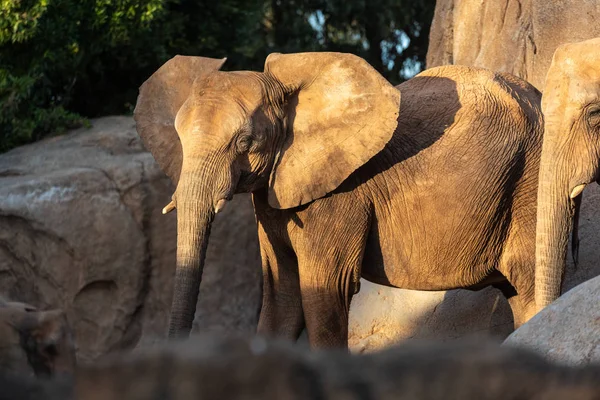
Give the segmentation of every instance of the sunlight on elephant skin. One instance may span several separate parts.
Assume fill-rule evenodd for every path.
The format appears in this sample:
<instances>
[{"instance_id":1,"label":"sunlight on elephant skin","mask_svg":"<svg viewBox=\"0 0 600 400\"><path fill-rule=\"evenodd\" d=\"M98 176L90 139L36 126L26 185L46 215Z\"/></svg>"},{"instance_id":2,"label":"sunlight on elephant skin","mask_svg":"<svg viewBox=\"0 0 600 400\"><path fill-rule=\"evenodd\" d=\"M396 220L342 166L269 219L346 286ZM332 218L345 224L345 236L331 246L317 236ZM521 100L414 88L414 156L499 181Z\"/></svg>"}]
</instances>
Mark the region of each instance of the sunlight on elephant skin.
<instances>
[{"instance_id":1,"label":"sunlight on elephant skin","mask_svg":"<svg viewBox=\"0 0 600 400\"><path fill-rule=\"evenodd\" d=\"M350 311L349 334L349 346L353 352L372 351L404 340L417 339L430 339L450 340L472 335L490 335L499 340L504 338L513 331L510 309L505 299L495 290L490 288L477 292L458 290L443 292L424 292L390 288L378 285L362 280L360 292L353 299ZM564 292L600 274L600 233L597 228L600 224L600 186L590 185L584 190L580 221L580 234L579 265L575 269L571 257L567 257L567 268L563 288ZM497 298L498 302L494 309Z\"/></svg>"}]
</instances>

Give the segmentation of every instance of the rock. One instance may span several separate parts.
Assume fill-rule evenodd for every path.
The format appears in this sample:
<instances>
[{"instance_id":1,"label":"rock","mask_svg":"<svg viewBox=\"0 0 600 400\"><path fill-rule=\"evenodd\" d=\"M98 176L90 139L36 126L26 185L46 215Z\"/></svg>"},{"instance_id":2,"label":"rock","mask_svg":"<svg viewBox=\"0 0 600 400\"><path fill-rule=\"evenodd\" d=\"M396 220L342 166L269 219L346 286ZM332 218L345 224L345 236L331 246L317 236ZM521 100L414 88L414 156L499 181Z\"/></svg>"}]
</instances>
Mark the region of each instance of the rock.
<instances>
[{"instance_id":1,"label":"rock","mask_svg":"<svg viewBox=\"0 0 600 400\"><path fill-rule=\"evenodd\" d=\"M596 1L573 0L438 0L431 29L427 61L427 68L448 64L456 64L476 66L512 73L527 80L543 92L545 76L556 48L563 43L580 41L600 36L600 3Z\"/></svg>"},{"instance_id":2,"label":"rock","mask_svg":"<svg viewBox=\"0 0 600 400\"><path fill-rule=\"evenodd\" d=\"M0 372L10 372L24 376L31 376L48 377L56 375L70 375L75 371L76 363L75 345L72 333L65 314L62 310L56 310L40 311L29 305L22 303L0 301Z\"/></svg>"},{"instance_id":3,"label":"rock","mask_svg":"<svg viewBox=\"0 0 600 400\"><path fill-rule=\"evenodd\" d=\"M164 337L171 300L176 246L176 213L163 216L160 209L168 202L173 190L169 181L143 147L130 117L108 117L92 121L93 129L82 129L67 135L49 139L0 155L0 292L12 299L32 304L42 308L64 308L75 331L79 360L87 361L113 350L129 348ZM260 267L255 222L249 196L240 196L216 220L210 242L196 321L196 330L228 329L254 331L260 299Z\"/></svg>"},{"instance_id":4,"label":"rock","mask_svg":"<svg viewBox=\"0 0 600 400\"><path fill-rule=\"evenodd\" d=\"M579 285L565 293L561 297L541 311L525 324L511 334L504 343L506 346L532 349L552 361L564 364L575 365L586 365L592 363L600 363L600 309L598 305L600 301L600 277L596 277Z\"/></svg>"},{"instance_id":5,"label":"rock","mask_svg":"<svg viewBox=\"0 0 600 400\"><path fill-rule=\"evenodd\" d=\"M78 368L74 391L75 397L88 400L115 400L124 398L134 400L161 399L182 400L203 399L226 400L259 399L271 400L282 399L308 400L313 399L397 399L416 400L459 399L576 399L580 400L596 398L600 387L600 366L588 366L584 368L568 368L556 366L527 351L505 348L488 342L448 343L414 343L397 346L375 354L352 356L342 351L328 351L310 352L306 347L257 337L249 338L230 337L221 335L204 335L184 342L173 343L135 354L123 354L107 357L95 364Z\"/></svg>"},{"instance_id":6,"label":"rock","mask_svg":"<svg viewBox=\"0 0 600 400\"><path fill-rule=\"evenodd\" d=\"M397 342L412 339L451 340L468 337L485 336L501 341L513 330L512 314L508 304L501 292L490 287L478 292L459 290L433 292L417 291L380 286L363 280L360 293L354 297L351 306L349 328L349 345L352 351L358 353L380 349Z\"/></svg>"}]
</instances>

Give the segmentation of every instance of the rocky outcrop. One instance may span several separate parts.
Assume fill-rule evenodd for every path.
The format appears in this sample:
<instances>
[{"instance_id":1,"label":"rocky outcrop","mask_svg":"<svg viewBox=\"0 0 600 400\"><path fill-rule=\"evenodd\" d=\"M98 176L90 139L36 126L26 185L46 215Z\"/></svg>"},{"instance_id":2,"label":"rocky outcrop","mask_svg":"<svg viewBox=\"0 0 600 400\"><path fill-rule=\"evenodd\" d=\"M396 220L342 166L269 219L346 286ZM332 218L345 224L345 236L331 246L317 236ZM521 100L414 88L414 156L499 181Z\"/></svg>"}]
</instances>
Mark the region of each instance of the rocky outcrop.
<instances>
[{"instance_id":1,"label":"rocky outcrop","mask_svg":"<svg viewBox=\"0 0 600 400\"><path fill-rule=\"evenodd\" d=\"M527 80L543 92L545 76L556 48L563 43L580 41L600 36L600 3L596 1L570 0L437 0L435 12L430 34L430 39L427 57L427 67L451 64L476 66L514 74Z\"/></svg>"},{"instance_id":2,"label":"rocky outcrop","mask_svg":"<svg viewBox=\"0 0 600 400\"><path fill-rule=\"evenodd\" d=\"M109 117L92 121L93 127L16 149L0 156L0 292L12 299L26 302L42 308L58 307L65 310L76 335L80 360L87 361L107 352L150 342L164 336L171 302L176 242L176 224L175 213L163 217L160 209L168 202L173 189L169 181L143 147L130 117ZM229 329L251 332L255 327L260 296L260 267L255 222L249 196L238 197L214 223L196 320L195 330Z\"/></svg>"},{"instance_id":3,"label":"rocky outcrop","mask_svg":"<svg viewBox=\"0 0 600 400\"><path fill-rule=\"evenodd\" d=\"M506 346L527 348L535 351L552 361L572 365L586 365L590 363L600 363L600 307L600 277L596 277L577 286L564 294L557 300L545 308L525 324L511 334L504 342Z\"/></svg>"}]
</instances>

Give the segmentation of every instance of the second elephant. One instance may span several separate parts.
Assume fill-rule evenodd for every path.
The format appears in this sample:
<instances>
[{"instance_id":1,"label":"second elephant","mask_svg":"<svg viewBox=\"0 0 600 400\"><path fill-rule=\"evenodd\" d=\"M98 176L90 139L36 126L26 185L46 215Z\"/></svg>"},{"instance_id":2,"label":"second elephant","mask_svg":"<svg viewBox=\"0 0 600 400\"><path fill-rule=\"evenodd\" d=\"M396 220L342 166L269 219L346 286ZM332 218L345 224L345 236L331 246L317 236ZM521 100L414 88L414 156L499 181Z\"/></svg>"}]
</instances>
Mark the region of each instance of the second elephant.
<instances>
[{"instance_id":1,"label":"second elephant","mask_svg":"<svg viewBox=\"0 0 600 400\"><path fill-rule=\"evenodd\" d=\"M258 225L264 280L259 332L296 339L305 325L311 345L318 347L347 346L349 305L361 276L375 283L416 290L478 289L492 284L501 289L510 302L517 326L535 314L535 210L542 127L539 91L514 76L467 67L451 66L431 69L395 88L362 59L346 53L300 53L268 56L264 72L219 72L223 60L178 56L167 62L142 86L135 113L138 132L159 164L178 186L167 211L177 207L178 227L177 269L169 335L186 336L192 324L212 218L236 192L252 192Z\"/></svg>"}]
</instances>

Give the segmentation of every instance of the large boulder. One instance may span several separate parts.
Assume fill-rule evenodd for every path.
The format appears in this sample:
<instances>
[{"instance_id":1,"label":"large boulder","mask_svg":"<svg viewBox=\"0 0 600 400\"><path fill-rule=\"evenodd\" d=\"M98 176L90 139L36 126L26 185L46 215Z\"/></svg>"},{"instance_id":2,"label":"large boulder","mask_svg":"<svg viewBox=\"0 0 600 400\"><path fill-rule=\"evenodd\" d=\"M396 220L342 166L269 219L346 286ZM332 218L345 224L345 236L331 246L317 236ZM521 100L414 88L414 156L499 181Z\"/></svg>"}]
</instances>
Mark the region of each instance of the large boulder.
<instances>
[{"instance_id":1,"label":"large boulder","mask_svg":"<svg viewBox=\"0 0 600 400\"><path fill-rule=\"evenodd\" d=\"M0 156L0 292L12 299L26 302L42 308L58 307L65 310L76 335L80 360L86 361L113 350L128 348L164 337L171 300L176 246L176 213L163 216L160 209L169 201L173 188L152 157L143 147L130 117L109 117L92 121L93 127L16 149ZM194 330L228 329L249 332L255 329L260 298L260 265L255 223L250 199L248 195L238 197L214 222Z\"/></svg>"},{"instance_id":2,"label":"large boulder","mask_svg":"<svg viewBox=\"0 0 600 400\"><path fill-rule=\"evenodd\" d=\"M176 214L162 215L160 210L169 200L173 188L152 157L143 147L136 133L133 120L128 117L108 117L92 121L94 127L19 148L0 156L0 291L10 298L34 304L42 308L61 308L65 310L76 334L80 360L87 361L113 350L150 345L164 337L171 300L176 244ZM471 332L498 334L503 339L511 330L510 312L498 291L488 289L481 294L464 291L438 292L420 292L388 288L364 282L363 288L351 305L350 344L357 351L375 349L406 338L456 338ZM238 195L216 218L212 230L193 332L216 330L251 332L255 330L260 302L260 264L254 213L249 195Z\"/></svg>"},{"instance_id":3,"label":"large boulder","mask_svg":"<svg viewBox=\"0 0 600 400\"><path fill-rule=\"evenodd\" d=\"M494 70L512 73L527 80L543 92L545 76L556 48L563 43L580 41L600 36L600 2L585 0L437 0L434 17L431 29L427 61L427 68L448 64L478 66Z\"/></svg>"},{"instance_id":4,"label":"large boulder","mask_svg":"<svg viewBox=\"0 0 600 400\"><path fill-rule=\"evenodd\" d=\"M573 365L582 365L592 363L600 363L600 299L600 276L579 285L565 293L557 300L545 308L525 324L511 334L504 343L508 346L527 348L535 351L553 361Z\"/></svg>"},{"instance_id":5,"label":"large boulder","mask_svg":"<svg viewBox=\"0 0 600 400\"><path fill-rule=\"evenodd\" d=\"M367 282L363 280L360 293L354 297L351 306L349 328L349 345L353 352L359 352L377 350L397 342L410 339L432 339L444 341L467 337L484 336L494 338L500 341L513 331L512 315L508 303L500 291L489 287L481 291L455 290L430 292L391 288Z\"/></svg>"}]
</instances>

